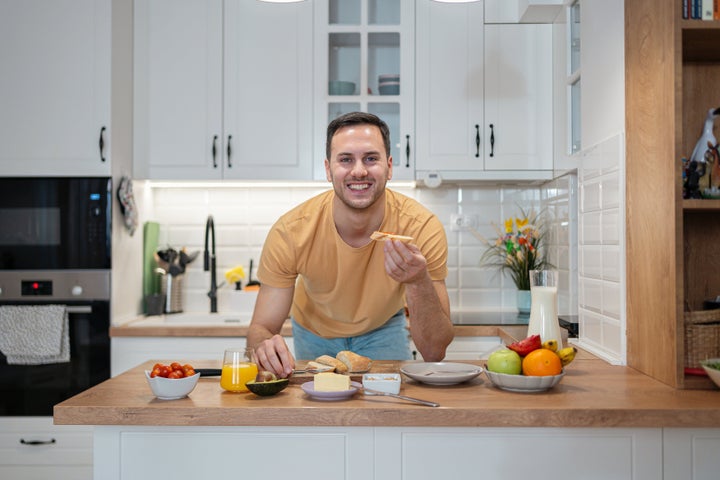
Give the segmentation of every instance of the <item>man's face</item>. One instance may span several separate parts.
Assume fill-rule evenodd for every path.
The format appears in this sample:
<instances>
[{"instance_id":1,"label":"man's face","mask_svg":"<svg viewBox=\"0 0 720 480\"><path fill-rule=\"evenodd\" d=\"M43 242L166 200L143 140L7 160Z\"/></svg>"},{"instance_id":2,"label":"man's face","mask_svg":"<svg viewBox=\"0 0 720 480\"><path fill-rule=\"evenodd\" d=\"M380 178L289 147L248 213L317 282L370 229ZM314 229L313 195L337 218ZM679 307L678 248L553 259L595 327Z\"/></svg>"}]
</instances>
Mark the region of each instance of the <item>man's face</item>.
<instances>
[{"instance_id":1,"label":"man's face","mask_svg":"<svg viewBox=\"0 0 720 480\"><path fill-rule=\"evenodd\" d=\"M358 209L364 209L370 207L384 192L386 182L392 178L392 157L386 156L383 140L379 127L364 124L350 126L342 128L336 132L331 141L330 158L325 160L326 177L333 185L334 191L341 201L351 208Z\"/></svg>"}]
</instances>

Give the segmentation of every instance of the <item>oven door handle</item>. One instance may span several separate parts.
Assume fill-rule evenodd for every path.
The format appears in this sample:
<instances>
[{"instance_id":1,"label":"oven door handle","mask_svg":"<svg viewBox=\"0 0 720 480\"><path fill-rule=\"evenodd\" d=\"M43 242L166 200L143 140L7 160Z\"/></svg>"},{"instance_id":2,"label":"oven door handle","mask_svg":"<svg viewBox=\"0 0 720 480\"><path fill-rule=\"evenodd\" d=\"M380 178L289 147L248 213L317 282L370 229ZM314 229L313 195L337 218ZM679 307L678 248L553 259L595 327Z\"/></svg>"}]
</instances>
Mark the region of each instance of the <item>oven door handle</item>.
<instances>
[{"instance_id":1,"label":"oven door handle","mask_svg":"<svg viewBox=\"0 0 720 480\"><path fill-rule=\"evenodd\" d=\"M92 313L92 306L87 305L89 306L66 306L66 309L69 314L77 314Z\"/></svg>"}]
</instances>

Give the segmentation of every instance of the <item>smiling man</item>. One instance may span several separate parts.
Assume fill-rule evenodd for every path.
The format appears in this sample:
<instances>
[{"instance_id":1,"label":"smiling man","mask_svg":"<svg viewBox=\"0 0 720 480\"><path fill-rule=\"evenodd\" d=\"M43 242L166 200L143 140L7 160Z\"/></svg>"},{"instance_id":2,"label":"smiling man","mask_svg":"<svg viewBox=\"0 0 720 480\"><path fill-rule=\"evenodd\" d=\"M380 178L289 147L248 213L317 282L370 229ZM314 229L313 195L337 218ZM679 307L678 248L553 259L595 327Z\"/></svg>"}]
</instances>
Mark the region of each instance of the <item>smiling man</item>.
<instances>
[{"instance_id":1,"label":"smiling man","mask_svg":"<svg viewBox=\"0 0 720 480\"><path fill-rule=\"evenodd\" d=\"M376 359L402 360L410 358L409 337L426 361L441 361L453 336L445 278L447 274L447 241L443 227L437 217L413 199L387 189L385 184L393 177L388 126L379 118L369 113L355 112L338 117L329 124L327 131L325 170L333 189L310 199L283 215L272 227L264 244L258 275L261 285L248 335L248 345L255 347L258 366L284 377L290 375L295 365L295 359L279 332L289 314L292 320L294 350L297 358L310 360L325 354L335 356L339 351L348 350ZM396 233L413 239L373 241L370 236L376 231ZM409 322L405 319L404 306L409 310Z\"/></svg>"}]
</instances>

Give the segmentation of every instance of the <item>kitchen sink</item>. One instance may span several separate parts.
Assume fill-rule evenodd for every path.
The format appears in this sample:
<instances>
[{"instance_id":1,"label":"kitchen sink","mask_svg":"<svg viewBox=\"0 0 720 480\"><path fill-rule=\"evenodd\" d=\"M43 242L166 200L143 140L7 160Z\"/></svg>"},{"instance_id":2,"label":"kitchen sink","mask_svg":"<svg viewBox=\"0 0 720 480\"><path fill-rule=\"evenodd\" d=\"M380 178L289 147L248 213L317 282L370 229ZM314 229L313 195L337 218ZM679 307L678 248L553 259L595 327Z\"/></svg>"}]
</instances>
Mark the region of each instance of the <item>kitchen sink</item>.
<instances>
[{"instance_id":1,"label":"kitchen sink","mask_svg":"<svg viewBox=\"0 0 720 480\"><path fill-rule=\"evenodd\" d=\"M224 313L186 312L162 315L164 323L169 324L180 324L219 325L242 326L249 326L251 318L251 313L232 313L228 312Z\"/></svg>"}]
</instances>

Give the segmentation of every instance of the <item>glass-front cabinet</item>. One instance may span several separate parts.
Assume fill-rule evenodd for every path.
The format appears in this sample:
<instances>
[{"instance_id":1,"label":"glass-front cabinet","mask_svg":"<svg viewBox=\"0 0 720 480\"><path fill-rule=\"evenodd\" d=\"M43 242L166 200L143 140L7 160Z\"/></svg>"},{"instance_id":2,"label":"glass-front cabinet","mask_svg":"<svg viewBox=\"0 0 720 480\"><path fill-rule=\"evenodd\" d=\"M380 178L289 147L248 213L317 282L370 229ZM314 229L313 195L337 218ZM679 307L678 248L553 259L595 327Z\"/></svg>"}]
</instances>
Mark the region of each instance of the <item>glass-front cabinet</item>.
<instances>
[{"instance_id":1,"label":"glass-front cabinet","mask_svg":"<svg viewBox=\"0 0 720 480\"><path fill-rule=\"evenodd\" d=\"M393 179L405 180L414 178L413 100L414 96L414 0L323 0L315 2L315 73L315 124L314 175L316 179L325 179L325 174L322 161L325 157L325 132L328 123L339 115L354 111L364 111L378 115L389 125L391 136L391 154L393 158Z\"/></svg>"}]
</instances>

